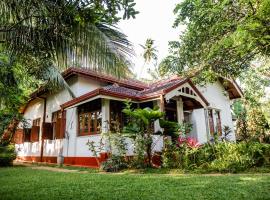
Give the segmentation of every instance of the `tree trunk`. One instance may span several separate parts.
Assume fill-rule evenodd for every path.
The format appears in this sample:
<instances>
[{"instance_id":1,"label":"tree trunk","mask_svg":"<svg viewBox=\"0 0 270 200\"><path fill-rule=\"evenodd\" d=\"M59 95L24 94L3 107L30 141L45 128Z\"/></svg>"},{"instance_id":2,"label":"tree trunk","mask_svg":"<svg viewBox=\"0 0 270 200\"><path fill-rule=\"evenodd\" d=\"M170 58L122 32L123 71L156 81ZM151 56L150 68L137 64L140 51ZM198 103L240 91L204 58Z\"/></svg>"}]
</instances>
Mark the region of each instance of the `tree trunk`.
<instances>
[{"instance_id":1,"label":"tree trunk","mask_svg":"<svg viewBox=\"0 0 270 200\"><path fill-rule=\"evenodd\" d=\"M16 118L15 117L4 131L2 136L0 140L0 144L6 144L10 143L13 136L17 128L17 125L18 127L20 121Z\"/></svg>"}]
</instances>

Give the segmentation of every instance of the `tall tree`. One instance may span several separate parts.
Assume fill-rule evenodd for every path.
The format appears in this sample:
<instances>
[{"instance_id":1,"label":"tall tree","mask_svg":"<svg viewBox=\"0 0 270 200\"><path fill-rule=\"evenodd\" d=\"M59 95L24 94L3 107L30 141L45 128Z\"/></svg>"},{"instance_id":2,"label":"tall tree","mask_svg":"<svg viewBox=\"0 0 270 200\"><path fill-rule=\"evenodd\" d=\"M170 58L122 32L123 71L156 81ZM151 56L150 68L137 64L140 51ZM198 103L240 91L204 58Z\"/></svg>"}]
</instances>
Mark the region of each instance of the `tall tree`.
<instances>
[{"instance_id":1,"label":"tall tree","mask_svg":"<svg viewBox=\"0 0 270 200\"><path fill-rule=\"evenodd\" d=\"M158 64L157 63L157 50L155 46L154 45L154 40L150 38L148 38L145 43L144 45L140 45L143 49L144 50L142 55L144 60L144 64L141 70L140 75L140 77L144 69L146 64L150 64L152 60L153 61L155 62L154 65Z\"/></svg>"},{"instance_id":2,"label":"tall tree","mask_svg":"<svg viewBox=\"0 0 270 200\"><path fill-rule=\"evenodd\" d=\"M154 45L154 40L150 38L148 38L145 43L145 45L139 45L144 49L143 56L145 63L149 63L153 60L157 60L157 54L156 56L157 51L156 47Z\"/></svg>"},{"instance_id":3,"label":"tall tree","mask_svg":"<svg viewBox=\"0 0 270 200\"><path fill-rule=\"evenodd\" d=\"M180 73L188 71L190 75L199 74L207 78L211 78L214 74L230 77L236 77L250 67L250 63L256 58L264 57L269 59L270 51L270 0L224 0L216 1L208 0L204 1L196 0L184 0L176 6L174 12L176 16L174 27L181 25L185 25L186 29L180 36L180 41L170 42L171 54L162 62L167 65L167 70Z\"/></svg>"}]
</instances>

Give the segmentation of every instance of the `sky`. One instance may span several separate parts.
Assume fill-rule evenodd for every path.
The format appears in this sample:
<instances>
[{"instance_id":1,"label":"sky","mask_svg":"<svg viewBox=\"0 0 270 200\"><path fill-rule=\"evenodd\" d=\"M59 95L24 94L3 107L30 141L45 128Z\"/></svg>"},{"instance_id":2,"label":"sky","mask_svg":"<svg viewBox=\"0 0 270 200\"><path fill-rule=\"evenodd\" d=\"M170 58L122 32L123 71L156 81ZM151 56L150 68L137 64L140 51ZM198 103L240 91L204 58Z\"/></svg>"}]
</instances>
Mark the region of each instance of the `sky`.
<instances>
[{"instance_id":1,"label":"sky","mask_svg":"<svg viewBox=\"0 0 270 200\"><path fill-rule=\"evenodd\" d=\"M143 67L144 63L143 56L142 58L143 49L140 45L144 45L147 38L150 38L154 40L154 43L158 51L157 55L160 62L168 53L168 41L178 40L179 33L184 29L182 27L176 29L172 27L175 17L173 13L173 10L176 4L180 2L180 0L135 0L136 4L136 9L140 12L135 19L124 20L119 23L119 27L128 37L129 41L133 43L134 48L136 56L132 60L134 64L133 71L137 74L139 74L141 78L149 78L149 75L147 75L147 68L152 67L153 69L153 65L148 65Z\"/></svg>"}]
</instances>

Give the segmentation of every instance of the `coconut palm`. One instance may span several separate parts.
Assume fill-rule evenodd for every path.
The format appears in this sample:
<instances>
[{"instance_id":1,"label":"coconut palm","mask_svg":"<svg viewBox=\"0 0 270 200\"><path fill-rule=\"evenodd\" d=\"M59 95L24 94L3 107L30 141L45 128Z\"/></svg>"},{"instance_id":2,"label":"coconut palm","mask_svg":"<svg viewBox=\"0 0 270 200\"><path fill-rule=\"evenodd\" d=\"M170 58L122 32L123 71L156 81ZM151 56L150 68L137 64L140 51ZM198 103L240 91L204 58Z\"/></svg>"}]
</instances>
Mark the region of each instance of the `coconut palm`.
<instances>
[{"instance_id":1,"label":"coconut palm","mask_svg":"<svg viewBox=\"0 0 270 200\"><path fill-rule=\"evenodd\" d=\"M150 61L155 60L157 60L157 54L156 56L157 51L156 47L152 45L154 45L154 40L150 38L148 38L145 43L145 45L139 45L144 49L143 56L145 63L150 63Z\"/></svg>"},{"instance_id":2,"label":"coconut palm","mask_svg":"<svg viewBox=\"0 0 270 200\"><path fill-rule=\"evenodd\" d=\"M154 40L150 38L148 38L145 43L145 45L139 45L143 48L144 52L143 51L144 64L141 70L140 74L141 76L143 69L144 71L145 64L149 64L152 60L156 62L155 63L154 65L158 64L157 63L157 50L155 46L154 45Z\"/></svg>"},{"instance_id":3,"label":"coconut palm","mask_svg":"<svg viewBox=\"0 0 270 200\"><path fill-rule=\"evenodd\" d=\"M123 76L128 71L128 67L130 63L128 58L133 53L130 43L124 34L119 31L115 26L119 19L116 15L118 11L118 7L122 3L107 3L107 1L61 0L1 0L0 5L0 42L8 52L29 67L30 64L33 72L48 71L52 74L58 71L62 71L68 67L78 63L81 66L93 69L97 71L102 71L119 76ZM132 9L133 4L129 7L124 6L123 10ZM125 17L129 16L125 11ZM131 14L134 15L134 8Z\"/></svg>"}]
</instances>

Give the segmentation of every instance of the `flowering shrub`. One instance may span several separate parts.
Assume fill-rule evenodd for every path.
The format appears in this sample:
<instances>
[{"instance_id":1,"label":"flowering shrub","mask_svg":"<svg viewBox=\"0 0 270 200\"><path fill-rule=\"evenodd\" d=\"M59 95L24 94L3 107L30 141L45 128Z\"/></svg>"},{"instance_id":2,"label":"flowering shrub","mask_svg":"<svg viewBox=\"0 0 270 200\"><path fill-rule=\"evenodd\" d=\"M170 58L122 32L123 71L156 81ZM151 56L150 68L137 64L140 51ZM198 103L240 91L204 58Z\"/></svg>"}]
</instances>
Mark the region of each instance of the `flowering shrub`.
<instances>
[{"instance_id":1,"label":"flowering shrub","mask_svg":"<svg viewBox=\"0 0 270 200\"><path fill-rule=\"evenodd\" d=\"M196 139L191 137L186 137L188 138L184 137L181 137L181 135L178 139L178 145L181 145L186 144L188 147L193 148L199 148L200 146L200 145Z\"/></svg>"}]
</instances>

